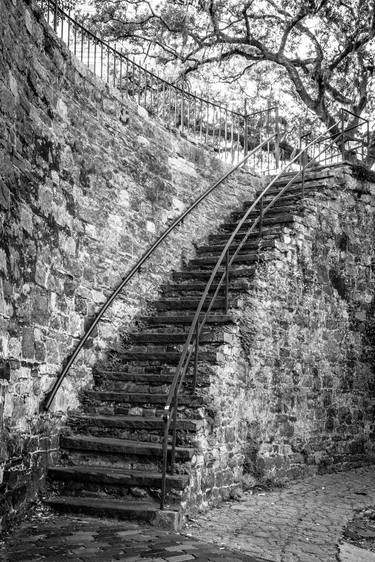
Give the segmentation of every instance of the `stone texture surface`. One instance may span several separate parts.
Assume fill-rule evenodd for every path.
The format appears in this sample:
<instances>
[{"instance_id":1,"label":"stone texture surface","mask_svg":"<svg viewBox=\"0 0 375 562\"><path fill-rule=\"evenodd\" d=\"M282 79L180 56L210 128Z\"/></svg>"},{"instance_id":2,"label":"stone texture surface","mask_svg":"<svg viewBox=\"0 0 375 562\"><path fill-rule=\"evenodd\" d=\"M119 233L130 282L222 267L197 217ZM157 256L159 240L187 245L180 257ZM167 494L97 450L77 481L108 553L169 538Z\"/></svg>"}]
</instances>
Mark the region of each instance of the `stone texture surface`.
<instances>
[{"instance_id":1,"label":"stone texture surface","mask_svg":"<svg viewBox=\"0 0 375 562\"><path fill-rule=\"evenodd\" d=\"M238 315L239 337L243 348L245 389L242 395L242 420L247 424L244 455L250 485L258 479L278 482L337 464L341 466L374 455L374 260L375 256L374 185L356 180L346 169L335 171L335 177L297 206L294 224L283 229L283 233L276 243L276 250L262 252L255 276Z\"/></svg>"},{"instance_id":2,"label":"stone texture surface","mask_svg":"<svg viewBox=\"0 0 375 562\"><path fill-rule=\"evenodd\" d=\"M247 554L263 557L274 562L334 562L337 558L338 548L343 528L353 516L353 511L373 504L375 499L375 476L374 465L362 468L311 477L283 488L244 494L240 501L226 503L208 513L198 516L185 528L185 533L194 538L211 541L220 546L233 548Z\"/></svg>"},{"instance_id":3,"label":"stone texture surface","mask_svg":"<svg viewBox=\"0 0 375 562\"><path fill-rule=\"evenodd\" d=\"M181 211L224 171L223 165L203 150L168 132L133 102L102 83L72 57L44 22L32 3L1 0L0 47L0 354L10 372L9 378L0 377L0 473L1 493L0 521L4 513L18 509L24 498L41 485L45 461L54 457L61 414L76 406L79 389L91 382L91 366L127 329L136 314L147 309L149 300L157 296L161 282L193 252L193 242L200 241L238 201L254 191L247 175L228 183L184 223L136 278L124 296L110 309L60 390L54 406L55 416L40 416L38 411L41 400L97 310L144 251Z\"/></svg>"},{"instance_id":4,"label":"stone texture surface","mask_svg":"<svg viewBox=\"0 0 375 562\"><path fill-rule=\"evenodd\" d=\"M34 562L44 560L55 562L66 560L85 562L109 562L115 560L131 562L183 562L187 561L216 562L268 562L262 558L251 556L212 544L194 539L188 538L180 534L159 530L130 522L116 522L111 520L82 517L56 516L46 513L34 516L25 522L0 544L0 559L9 562L32 560Z\"/></svg>"}]
</instances>

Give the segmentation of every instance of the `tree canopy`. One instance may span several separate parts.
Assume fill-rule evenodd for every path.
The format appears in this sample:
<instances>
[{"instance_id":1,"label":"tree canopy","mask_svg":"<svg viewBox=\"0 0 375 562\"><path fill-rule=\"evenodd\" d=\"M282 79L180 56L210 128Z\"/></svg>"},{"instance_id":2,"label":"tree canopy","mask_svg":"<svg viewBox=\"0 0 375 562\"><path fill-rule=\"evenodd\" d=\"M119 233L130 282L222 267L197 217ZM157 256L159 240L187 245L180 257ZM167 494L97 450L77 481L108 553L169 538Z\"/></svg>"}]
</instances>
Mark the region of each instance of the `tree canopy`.
<instances>
[{"instance_id":1,"label":"tree canopy","mask_svg":"<svg viewBox=\"0 0 375 562\"><path fill-rule=\"evenodd\" d=\"M90 18L108 40L125 41L139 53L143 53L164 66L172 63L183 79L205 72L219 72L222 81L238 86L251 79L260 82L270 79L280 87L285 84L300 103L318 117L321 122L329 128L337 118L339 107L343 106L356 114L368 116L374 96L375 42L375 0L103 0L94 0L96 13Z\"/></svg>"}]
</instances>

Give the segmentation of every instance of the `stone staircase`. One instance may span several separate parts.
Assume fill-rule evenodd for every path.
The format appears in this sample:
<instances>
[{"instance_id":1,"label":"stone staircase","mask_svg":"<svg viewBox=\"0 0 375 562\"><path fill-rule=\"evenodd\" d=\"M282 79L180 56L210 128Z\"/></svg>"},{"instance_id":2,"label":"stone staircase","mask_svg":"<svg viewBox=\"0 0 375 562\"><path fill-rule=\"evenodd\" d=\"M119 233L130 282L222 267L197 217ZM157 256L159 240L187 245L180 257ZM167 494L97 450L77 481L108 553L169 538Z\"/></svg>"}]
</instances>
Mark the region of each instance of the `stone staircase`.
<instances>
[{"instance_id":1,"label":"stone staircase","mask_svg":"<svg viewBox=\"0 0 375 562\"><path fill-rule=\"evenodd\" d=\"M194 468L197 441L206 415L204 389L207 384L207 371L217 360L217 352L226 340L226 327L235 321L232 313L238 305L237 297L248 288L263 251L272 249L282 227L293 223L295 216L303 213L301 184L296 184L287 194L281 197L263 220L263 235L260 241L257 232L252 233L238 255L230 273L230 312L224 313L224 291L217 299L204 330L198 368L198 386L193 394L191 385L192 373L188 372L179 404L177 431L176 470L174 475L168 475L167 484L166 510L159 512L161 474L163 423L162 416L166 398L194 312L211 271L231 232L251 202L245 202L242 211L234 212L216 233L210 235L207 244L197 248L196 255L181 272L174 272L172 281L163 287L161 297L154 304L154 314L139 318L139 331L133 335L121 351L111 351L105 364L96 368L94 375L95 388L81 392L82 411L70 414L67 429L61 437L61 463L49 469L49 504L58 510L141 520L177 528L181 521L182 508L191 509L184 500L189 482L189 476ZM330 176L329 169L307 175L305 182L305 192L308 196L321 187ZM267 197L266 202L287 182L288 177L275 185ZM252 212L246 225L236 237L237 241L258 213Z\"/></svg>"}]
</instances>

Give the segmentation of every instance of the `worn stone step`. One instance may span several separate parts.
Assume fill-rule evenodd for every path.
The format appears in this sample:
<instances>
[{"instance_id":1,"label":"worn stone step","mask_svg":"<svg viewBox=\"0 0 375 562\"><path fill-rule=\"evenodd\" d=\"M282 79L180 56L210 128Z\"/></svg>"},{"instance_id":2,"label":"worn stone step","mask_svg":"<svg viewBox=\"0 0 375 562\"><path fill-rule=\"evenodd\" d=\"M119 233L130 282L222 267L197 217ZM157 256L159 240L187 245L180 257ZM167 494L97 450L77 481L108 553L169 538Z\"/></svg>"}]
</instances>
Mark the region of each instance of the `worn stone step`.
<instances>
[{"instance_id":1,"label":"worn stone step","mask_svg":"<svg viewBox=\"0 0 375 562\"><path fill-rule=\"evenodd\" d=\"M132 335L131 340L136 344L184 344L188 335L188 332L175 333L157 332L151 333L144 332ZM219 333L204 333L200 335L200 343L225 343L225 335L223 332Z\"/></svg>"},{"instance_id":2,"label":"worn stone step","mask_svg":"<svg viewBox=\"0 0 375 562\"><path fill-rule=\"evenodd\" d=\"M84 466L57 466L48 468L48 477L57 480L63 480L83 481L86 483L100 483L104 485L130 487L146 487L161 489L162 473L156 472L133 470L128 470L116 468L108 469L108 467L82 465ZM173 475L167 474L166 483L167 489L183 490L186 486L188 482L188 475Z\"/></svg>"},{"instance_id":3,"label":"worn stone step","mask_svg":"<svg viewBox=\"0 0 375 562\"><path fill-rule=\"evenodd\" d=\"M173 272L173 280L183 282L191 279L200 280L206 280L210 279L212 271L212 267L210 270L204 269L187 269L181 272ZM232 279L253 277L255 272L255 268L253 265L237 267L233 265L230 271L230 275ZM216 277L221 277L224 271L225 271L224 267L219 267ZM191 266L191 262L189 262L189 267Z\"/></svg>"},{"instance_id":4,"label":"worn stone step","mask_svg":"<svg viewBox=\"0 0 375 562\"><path fill-rule=\"evenodd\" d=\"M261 238L262 242L269 240L274 240L280 233L284 225L274 225L270 227L265 227L263 224L262 236ZM217 244L226 244L230 236L229 232L225 233L219 233L213 234L209 236L208 241L210 245ZM258 229L255 229L255 231L251 232L248 237L246 243L253 241L256 243L256 247L258 247L259 233ZM243 238L243 231L235 235L233 242L233 244L239 244Z\"/></svg>"},{"instance_id":5,"label":"worn stone step","mask_svg":"<svg viewBox=\"0 0 375 562\"><path fill-rule=\"evenodd\" d=\"M166 316L160 313L156 316L144 316L139 319L146 324L155 326L174 325L187 325L191 324L194 318L194 315L190 313L183 315L182 314L170 315L166 314ZM206 324L212 324L216 325L225 324L232 324L234 320L233 316L229 314L211 314L207 316Z\"/></svg>"},{"instance_id":6,"label":"worn stone step","mask_svg":"<svg viewBox=\"0 0 375 562\"><path fill-rule=\"evenodd\" d=\"M140 383L138 378L131 374L128 379L124 380L124 377L120 378L105 378L101 379L99 375L95 378L95 386L93 390L98 391L120 392L133 393L142 392L150 394L151 393L161 394L169 391L170 385L173 381L174 376L174 372L166 373L159 379L151 378ZM210 382L209 374L198 367L198 376L197 383L198 387L207 387ZM188 373L184 376L183 387L187 393L192 391L193 373L193 369L189 369ZM146 408L142 415L153 416L152 409Z\"/></svg>"},{"instance_id":7,"label":"worn stone step","mask_svg":"<svg viewBox=\"0 0 375 562\"><path fill-rule=\"evenodd\" d=\"M172 310L176 311L183 310L196 310L197 307L201 299L196 297L185 298L182 296L178 298L163 298L158 300L155 304L158 310L166 310L164 311ZM211 306L211 310L223 310L225 307L225 298L223 297L217 296L214 302ZM211 300L209 295L203 305L202 310L206 310L210 304ZM210 262L208 257L205 261L202 258L202 265L206 263L209 264L216 263L217 259L213 258L212 257Z\"/></svg>"},{"instance_id":8,"label":"worn stone step","mask_svg":"<svg viewBox=\"0 0 375 562\"><path fill-rule=\"evenodd\" d=\"M208 255L204 256L190 260L189 266L194 267L206 267L211 266L216 264L219 256L212 255ZM235 264L252 263L256 262L259 258L259 252L249 252L245 254L239 254L235 257L234 262ZM230 276L232 272L232 266L230 269ZM218 297L217 301L221 300Z\"/></svg>"},{"instance_id":9,"label":"worn stone step","mask_svg":"<svg viewBox=\"0 0 375 562\"><path fill-rule=\"evenodd\" d=\"M53 508L60 512L85 514L98 517L113 517L124 520L133 520L149 522L158 527L158 521L162 527L176 530L180 528L181 524L181 517L177 510L164 510L160 513L158 503L136 501L132 502L115 499L91 498L66 496L50 497L46 502Z\"/></svg>"},{"instance_id":10,"label":"worn stone step","mask_svg":"<svg viewBox=\"0 0 375 562\"><path fill-rule=\"evenodd\" d=\"M83 399L91 401L93 400L103 402L118 402L130 404L154 404L164 406L166 401L167 395L166 393L157 393L153 394L149 393L132 393L116 391L98 390L85 390L83 393ZM181 394L179 397L179 402L180 406L188 406L192 408L199 407L203 402L203 397L191 395Z\"/></svg>"},{"instance_id":11,"label":"worn stone step","mask_svg":"<svg viewBox=\"0 0 375 562\"><path fill-rule=\"evenodd\" d=\"M317 172L306 172L304 180L306 184L311 185L315 183L319 185L325 184L329 180L335 177L328 169ZM284 187L289 182L291 178L295 176L295 171L290 173L284 174L281 178L274 183L274 187ZM302 176L299 176L292 185L301 186L302 184Z\"/></svg>"},{"instance_id":12,"label":"worn stone step","mask_svg":"<svg viewBox=\"0 0 375 562\"><path fill-rule=\"evenodd\" d=\"M69 426L80 428L87 426L93 427L110 428L133 430L162 430L164 427L164 420L160 417L149 417L125 415L121 416L101 415L94 415L88 416L81 415L79 416L71 416L68 420ZM187 419L178 419L177 424L177 428L180 430L192 432L196 432L200 422Z\"/></svg>"},{"instance_id":13,"label":"worn stone step","mask_svg":"<svg viewBox=\"0 0 375 562\"><path fill-rule=\"evenodd\" d=\"M150 372L140 373L132 371L128 372L116 370L104 370L96 369L94 373L95 381L99 381L101 382L104 380L127 383L128 382L140 384L152 384L159 385L168 384L173 381L174 371L158 373Z\"/></svg>"},{"instance_id":14,"label":"worn stone step","mask_svg":"<svg viewBox=\"0 0 375 562\"><path fill-rule=\"evenodd\" d=\"M275 204L267 211L266 217L270 216L274 218L278 216L283 215L290 213L296 213L299 209L299 205L294 204L279 206ZM244 215L246 211L233 211L230 216L231 221L238 222ZM258 205L255 210L249 213L248 218L249 220L253 220L259 216L260 210ZM264 207L267 205L265 203Z\"/></svg>"},{"instance_id":15,"label":"worn stone step","mask_svg":"<svg viewBox=\"0 0 375 562\"><path fill-rule=\"evenodd\" d=\"M163 448L161 443L140 442L129 440L106 437L99 437L82 435L68 436L61 435L60 440L61 449L76 450L80 452L86 451L98 452L102 454L111 454L129 456L142 456L160 458L162 457ZM194 449L185 447L176 447L176 458L183 461L187 461L191 459L194 454Z\"/></svg>"},{"instance_id":16,"label":"worn stone step","mask_svg":"<svg viewBox=\"0 0 375 562\"><path fill-rule=\"evenodd\" d=\"M274 246L275 242L275 238L261 238L257 237L251 241L244 243L240 250L240 254L247 253L254 251L258 251L260 246L263 248L269 248ZM221 253L228 239L226 236L226 240L219 244L212 244L204 246L197 248L197 254L199 255L203 254L207 255L212 254L217 254ZM233 243L230 249L230 253L232 253L238 248L238 243Z\"/></svg>"},{"instance_id":17,"label":"worn stone step","mask_svg":"<svg viewBox=\"0 0 375 562\"><path fill-rule=\"evenodd\" d=\"M278 225L282 225L292 223L294 219L294 215L290 213L287 213L274 216L270 216L266 215L263 219L263 226ZM220 229L233 231L236 227L239 221L233 221L231 222L223 223L220 227ZM254 221L253 219L250 219L245 221L245 222L239 231L239 233L246 233L248 228L252 225Z\"/></svg>"},{"instance_id":18,"label":"worn stone step","mask_svg":"<svg viewBox=\"0 0 375 562\"><path fill-rule=\"evenodd\" d=\"M118 353L118 359L124 363L133 362L144 362L148 363L155 362L161 362L164 364L175 364L179 362L181 355L180 351L127 351ZM205 361L212 362L216 361L216 352L200 351L200 361Z\"/></svg>"},{"instance_id":19,"label":"worn stone step","mask_svg":"<svg viewBox=\"0 0 375 562\"><path fill-rule=\"evenodd\" d=\"M164 426L163 411L160 404L158 410L154 407L146 411L133 404L126 414L114 413L110 415L106 413L101 414L96 411L95 413L88 412L87 415L71 415L68 420L67 424L69 428L67 435L71 435L77 433L81 435L88 435L98 437L107 437L137 441L157 443L163 443ZM189 419L183 416L183 411L177 420L177 444L180 446L192 447L199 426L202 422L198 420ZM156 415L156 411L160 411L160 415ZM143 415L147 413L151 415Z\"/></svg>"},{"instance_id":20,"label":"worn stone step","mask_svg":"<svg viewBox=\"0 0 375 562\"><path fill-rule=\"evenodd\" d=\"M320 179L313 178L305 180L304 188L305 194L327 187L327 182L334 176L327 176L327 177ZM286 196L293 195L297 194L301 196L303 192L302 181L292 183L286 190L285 190L280 198ZM287 182L276 182L270 189L266 194L266 198L272 198L279 193L282 188L286 186ZM257 192L257 196L260 195L261 192Z\"/></svg>"}]
</instances>

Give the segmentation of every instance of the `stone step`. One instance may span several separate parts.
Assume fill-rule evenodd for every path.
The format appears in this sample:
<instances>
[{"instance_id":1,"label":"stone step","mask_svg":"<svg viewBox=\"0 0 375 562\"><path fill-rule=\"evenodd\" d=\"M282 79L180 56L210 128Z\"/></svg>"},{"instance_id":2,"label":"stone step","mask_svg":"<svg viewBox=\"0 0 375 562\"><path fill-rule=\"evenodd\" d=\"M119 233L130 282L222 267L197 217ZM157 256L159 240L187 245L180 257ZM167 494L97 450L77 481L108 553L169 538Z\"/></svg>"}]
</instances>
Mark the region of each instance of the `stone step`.
<instances>
[{"instance_id":1,"label":"stone step","mask_svg":"<svg viewBox=\"0 0 375 562\"><path fill-rule=\"evenodd\" d=\"M144 316L139 319L146 324L154 326L174 325L187 325L191 324L194 318L194 314L188 313L185 315L180 314L176 315L164 315L160 313L156 316ZM211 314L207 316L206 324L220 325L223 324L232 324L234 320L233 316L229 314Z\"/></svg>"},{"instance_id":2,"label":"stone step","mask_svg":"<svg viewBox=\"0 0 375 562\"><path fill-rule=\"evenodd\" d=\"M132 343L137 344L184 344L188 335L188 332L173 333L157 332L151 333L143 332L131 336ZM222 331L221 333L204 333L200 335L200 343L225 343L225 335Z\"/></svg>"},{"instance_id":3,"label":"stone step","mask_svg":"<svg viewBox=\"0 0 375 562\"><path fill-rule=\"evenodd\" d=\"M196 310L198 305L201 299L196 297L185 298L182 296L178 298L162 298L158 300L155 304L156 308L160 311L162 310L167 311L174 310L172 311L189 310ZM225 307L225 298L223 297L217 296L214 302L211 307L212 310L223 310ZM204 261L202 257L201 265L216 263L217 258L206 258ZM203 305L202 310L206 310L210 304L212 295L209 295Z\"/></svg>"},{"instance_id":4,"label":"stone step","mask_svg":"<svg viewBox=\"0 0 375 562\"><path fill-rule=\"evenodd\" d=\"M111 376L108 372L102 373L99 371L94 375L95 385L95 390L103 390L107 391L134 392L138 389L138 391L150 393L161 393L169 390L170 385L173 381L175 370L170 372L154 373L136 373L132 371L130 373L115 371L116 375ZM198 370L199 376L197 382L198 386L203 387L207 386L209 383L208 375L205 376L200 369ZM183 386L188 391L192 384L193 374L192 368L185 375Z\"/></svg>"},{"instance_id":5,"label":"stone step","mask_svg":"<svg viewBox=\"0 0 375 562\"><path fill-rule=\"evenodd\" d=\"M149 417L125 415L121 416L101 415L74 415L76 416L71 415L68 421L69 426L80 428L88 426L91 427L115 429L138 430L149 430L151 431L164 429L164 420L160 417ZM178 419L177 424L178 430L193 432L196 432L199 424L197 421L185 419Z\"/></svg>"},{"instance_id":6,"label":"stone step","mask_svg":"<svg viewBox=\"0 0 375 562\"><path fill-rule=\"evenodd\" d=\"M264 226L277 225L284 225L293 222L295 215L288 213L284 213L286 214L282 214L275 216L267 216L269 215L264 216L263 223ZM221 229L226 230L233 231L239 223L234 221L232 222L223 223L220 227ZM246 233L248 228L252 225L254 221L253 219L250 219L245 221L245 222L239 231L240 235Z\"/></svg>"},{"instance_id":7,"label":"stone step","mask_svg":"<svg viewBox=\"0 0 375 562\"><path fill-rule=\"evenodd\" d=\"M306 172L304 180L306 184L313 185L311 184L316 183L320 186L326 184L327 180L334 179L335 176L327 169L320 172ZM274 183L274 186L278 188L283 187L289 182L291 178L295 176L294 172L286 174ZM291 185L302 186L302 176L301 176Z\"/></svg>"},{"instance_id":8,"label":"stone step","mask_svg":"<svg viewBox=\"0 0 375 562\"><path fill-rule=\"evenodd\" d=\"M72 450L76 450L80 452L92 452L109 455L111 454L137 457L142 456L154 458L161 458L163 450L162 444L158 443L140 442L129 440L106 437L98 437L82 435L67 436L61 435L60 440L60 445L62 449ZM176 447L176 458L183 461L188 461L194 456L194 449L185 447Z\"/></svg>"},{"instance_id":9,"label":"stone step","mask_svg":"<svg viewBox=\"0 0 375 562\"><path fill-rule=\"evenodd\" d=\"M279 234L284 226L285 225L274 225L272 226L263 228L261 239L263 243L266 240L274 240ZM209 236L208 241L210 245L217 244L226 244L230 236L229 232L225 233L219 233L213 234ZM250 233L247 239L246 243L252 241L256 241L258 245L259 236L259 232L256 228L255 231ZM235 235L233 242L239 244L243 238L243 231Z\"/></svg>"},{"instance_id":10,"label":"stone step","mask_svg":"<svg viewBox=\"0 0 375 562\"><path fill-rule=\"evenodd\" d=\"M116 468L108 469L108 467L82 465L84 466L57 466L48 468L48 477L57 480L66 481L64 480L82 481L86 483L99 483L112 486L135 487L141 488L146 487L161 489L162 473L156 472L133 470L128 470ZM167 489L183 490L186 486L188 482L188 476L184 475L173 475L167 474L166 483Z\"/></svg>"},{"instance_id":11,"label":"stone step","mask_svg":"<svg viewBox=\"0 0 375 562\"><path fill-rule=\"evenodd\" d=\"M306 193L321 189L327 187L326 182L334 176L327 176L326 178L318 179L312 178L305 181L304 189ZM298 182L295 182L288 187L284 192L281 197L291 195L297 194L302 195L302 181ZM266 195L267 198L273 197L278 194L283 187L288 183L286 182L276 182L269 190ZM260 195L261 192L257 192L257 196Z\"/></svg>"},{"instance_id":12,"label":"stone step","mask_svg":"<svg viewBox=\"0 0 375 562\"><path fill-rule=\"evenodd\" d=\"M208 255L204 256L190 260L189 266L194 267L206 267L211 266L216 264L219 256L212 255ZM249 252L245 254L239 254L234 258L234 264L253 263L257 261L259 257L259 252ZM232 266L230 269L230 276L232 273ZM221 300L218 297L217 301ZM224 298L223 303L224 305Z\"/></svg>"},{"instance_id":13,"label":"stone step","mask_svg":"<svg viewBox=\"0 0 375 562\"><path fill-rule=\"evenodd\" d=\"M270 208L267 212L266 217L270 216L274 218L278 216L283 215L290 213L297 213L299 209L299 205L294 204L279 206L275 205ZM230 217L231 221L238 222L244 215L245 211L236 211L231 213ZM260 210L258 205L255 210L249 213L248 218L249 220L253 220L259 216ZM267 205L265 203L264 207Z\"/></svg>"},{"instance_id":14,"label":"stone step","mask_svg":"<svg viewBox=\"0 0 375 562\"><path fill-rule=\"evenodd\" d=\"M118 359L124 363L135 362L151 363L160 362L164 364L175 364L179 362L182 353L178 351L127 351L125 352L121 352L117 354ZM200 356L200 361L215 362L216 360L216 352L200 351L199 358Z\"/></svg>"},{"instance_id":15,"label":"stone step","mask_svg":"<svg viewBox=\"0 0 375 562\"><path fill-rule=\"evenodd\" d=\"M86 390L82 392L83 400L88 401L113 402L144 405L158 405L162 407L165 405L167 397L167 393L157 393L153 394L149 393L132 393L116 391L98 390ZM179 405L195 408L199 407L203 402L203 397L191 395L181 394L179 397Z\"/></svg>"},{"instance_id":16,"label":"stone step","mask_svg":"<svg viewBox=\"0 0 375 562\"><path fill-rule=\"evenodd\" d=\"M124 520L134 520L147 522L157 526L159 521L162 527L176 530L181 526L180 516L178 511L166 510L160 512L158 503L144 502L139 501L131 502L115 499L92 498L65 496L59 496L57 497L52 497L46 500L49 505L60 512L85 514L98 517L113 517Z\"/></svg>"},{"instance_id":17,"label":"stone step","mask_svg":"<svg viewBox=\"0 0 375 562\"><path fill-rule=\"evenodd\" d=\"M174 371L170 372L157 373L151 372L140 373L138 372L128 372L116 370L103 370L97 369L94 373L95 381L101 381L105 380L119 382L128 382L140 384L154 384L159 385L168 384L173 381Z\"/></svg>"},{"instance_id":18,"label":"stone step","mask_svg":"<svg viewBox=\"0 0 375 562\"><path fill-rule=\"evenodd\" d=\"M258 237L253 240L249 242L247 242L241 247L240 254L247 253L259 250L260 244L262 249L267 248L273 247L275 243L275 238L264 239ZM212 244L205 246L198 247L196 251L198 255L205 254L205 255L221 253L228 239L228 238L220 244ZM238 243L233 243L229 252L233 253L238 247Z\"/></svg>"},{"instance_id":19,"label":"stone step","mask_svg":"<svg viewBox=\"0 0 375 562\"><path fill-rule=\"evenodd\" d=\"M193 279L198 280L207 280L211 277L212 267L210 270L204 269L187 269L181 272L173 272L173 280L184 282L182 281ZM244 266L238 267L232 266L230 271L230 275L232 279L253 277L255 270L255 266ZM216 277L221 276L225 270L224 267L219 267ZM188 263L191 265L191 262Z\"/></svg>"}]
</instances>

